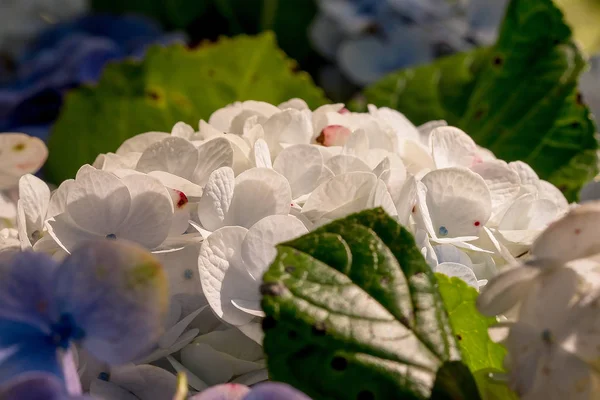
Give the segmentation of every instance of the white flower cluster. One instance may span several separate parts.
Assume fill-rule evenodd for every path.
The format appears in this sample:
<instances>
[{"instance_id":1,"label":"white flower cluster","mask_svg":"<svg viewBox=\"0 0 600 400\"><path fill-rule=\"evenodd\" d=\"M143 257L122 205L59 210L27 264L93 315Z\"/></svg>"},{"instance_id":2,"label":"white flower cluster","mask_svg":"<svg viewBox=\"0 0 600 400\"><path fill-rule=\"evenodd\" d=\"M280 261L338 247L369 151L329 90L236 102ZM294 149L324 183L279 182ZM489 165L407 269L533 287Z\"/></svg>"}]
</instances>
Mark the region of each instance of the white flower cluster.
<instances>
[{"instance_id":1,"label":"white flower cluster","mask_svg":"<svg viewBox=\"0 0 600 400\"><path fill-rule=\"evenodd\" d=\"M527 261L501 273L491 280L478 298L478 307L483 314L491 315L504 314L503 322L492 328L490 335L503 342L508 351L505 361L511 388L523 399L563 399L582 400L597 399L600 392L600 372L597 367L600 356L600 244L597 233L600 222L600 202L590 202L574 209L562 219L553 223L534 241Z\"/></svg>"},{"instance_id":2,"label":"white flower cluster","mask_svg":"<svg viewBox=\"0 0 600 400\"><path fill-rule=\"evenodd\" d=\"M558 189L537 177L532 168L521 162L505 163L477 145L462 131L437 120L417 128L398 111L370 106L368 113L351 113L341 104L326 105L311 111L303 100L293 99L278 106L254 101L232 104L213 113L208 122L200 121L198 130L180 121L170 132L147 132L126 140L116 152L100 155L93 164L81 167L75 178L64 182L52 193L45 183L31 175L22 176L18 186L19 199L14 211L16 230L4 230L0 237L4 247L18 245L62 257L80 243L91 238L124 239L139 243L156 254L164 262L173 298L165 333L153 354L136 366L110 371L110 380L92 379L92 393L107 395L124 388L135 394L134 382L149 380L174 384L174 375L145 365L150 363L176 371L188 371L190 386L199 391L212 384L234 381L248 384L267 379L260 344L262 340L259 283L275 254L275 244L301 235L328 222L365 209L381 207L414 233L419 246L433 270L461 278L477 289L497 273L497 269L524 255L543 228L569 211L568 203ZM94 366L81 355L80 362L94 379L103 366ZM141 400L153 396L136 394Z\"/></svg>"}]
</instances>

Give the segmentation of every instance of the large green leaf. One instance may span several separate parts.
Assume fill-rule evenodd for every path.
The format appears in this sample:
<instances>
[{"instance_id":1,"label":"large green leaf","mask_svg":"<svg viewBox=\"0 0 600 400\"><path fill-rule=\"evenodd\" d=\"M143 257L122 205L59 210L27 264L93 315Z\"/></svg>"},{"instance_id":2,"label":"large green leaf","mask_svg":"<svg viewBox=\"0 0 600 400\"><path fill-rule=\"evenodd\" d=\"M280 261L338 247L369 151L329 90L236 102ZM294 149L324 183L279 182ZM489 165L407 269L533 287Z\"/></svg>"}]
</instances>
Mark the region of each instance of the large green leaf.
<instances>
[{"instance_id":1,"label":"large green leaf","mask_svg":"<svg viewBox=\"0 0 600 400\"><path fill-rule=\"evenodd\" d=\"M503 361L506 351L504 347L492 341L488 334L488 328L497 323L495 318L485 317L478 312L475 303L478 295L477 291L458 278L450 278L442 274L436 274L441 295L447 312L450 318L450 323L457 338L465 364L474 372L486 368L503 369Z\"/></svg>"},{"instance_id":2,"label":"large green leaf","mask_svg":"<svg viewBox=\"0 0 600 400\"><path fill-rule=\"evenodd\" d=\"M498 157L509 161L522 160L531 165L543 179L547 179L561 187L568 198L573 199L583 183L596 173L596 162L590 157L598 145L594 136L596 129L588 108L577 93L578 78L586 66L585 60L573 42L570 29L564 21L561 11L549 0L513 0L510 4L496 45L491 48L455 55L428 65L393 73L365 91L368 101L379 106L390 106L406 114L416 124L435 119L444 119L468 132L479 145L489 148Z\"/></svg>"},{"instance_id":3,"label":"large green leaf","mask_svg":"<svg viewBox=\"0 0 600 400\"><path fill-rule=\"evenodd\" d=\"M262 286L265 336L264 343L271 379L288 382L316 399L425 399L430 397L439 368L446 365L435 386L438 398L474 398L467 393L474 384L464 386L464 396L455 397L457 388L452 382L453 372L459 373L454 378L474 383L467 368L457 368L447 363L460 360L460 352L438 290L435 276L415 245L412 235L379 208L355 214L322 227L302 237L278 246L278 255L263 278Z\"/></svg>"},{"instance_id":4,"label":"large green leaf","mask_svg":"<svg viewBox=\"0 0 600 400\"><path fill-rule=\"evenodd\" d=\"M276 104L294 97L304 98L312 108L325 102L323 92L314 85L307 74L293 71L294 64L277 46L273 35L268 33L256 37L240 36L234 39L222 39L216 44L203 46L196 50L189 50L181 46L151 48L143 62L127 61L110 65L106 68L98 85L94 87L82 87L68 94L61 116L54 126L49 143L50 153L46 168L47 178L57 183L74 176L80 165L93 162L98 153L115 151L123 141L137 134L148 131L169 131L176 122L181 121L197 126L199 118L208 118L213 111L235 101L250 100L261 100Z\"/></svg>"}]
</instances>

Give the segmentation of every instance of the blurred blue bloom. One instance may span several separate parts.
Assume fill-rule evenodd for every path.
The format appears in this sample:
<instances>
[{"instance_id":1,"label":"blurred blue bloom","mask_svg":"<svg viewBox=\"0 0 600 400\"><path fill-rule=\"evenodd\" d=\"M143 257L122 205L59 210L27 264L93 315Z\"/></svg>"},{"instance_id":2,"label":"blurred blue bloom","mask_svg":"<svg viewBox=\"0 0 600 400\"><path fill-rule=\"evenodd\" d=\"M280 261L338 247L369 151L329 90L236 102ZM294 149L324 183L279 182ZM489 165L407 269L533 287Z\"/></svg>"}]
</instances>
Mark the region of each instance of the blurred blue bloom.
<instances>
[{"instance_id":1,"label":"blurred blue bloom","mask_svg":"<svg viewBox=\"0 0 600 400\"><path fill-rule=\"evenodd\" d=\"M91 15L82 17L73 21L60 24L40 35L35 43L18 60L13 77L0 86L0 131L18 131L47 140L49 129L60 112L64 93L69 89L85 84L97 82L106 64L110 61L118 60L128 57L139 59L143 58L148 47L153 44L185 43L186 39L182 33L164 34L158 25L147 18L136 16Z\"/></svg>"},{"instance_id":2,"label":"blurred blue bloom","mask_svg":"<svg viewBox=\"0 0 600 400\"><path fill-rule=\"evenodd\" d=\"M250 388L243 385L237 384L223 384L212 387L189 399L191 400L311 400L309 397L296 389L286 384L273 382L264 382Z\"/></svg>"},{"instance_id":3,"label":"blurred blue bloom","mask_svg":"<svg viewBox=\"0 0 600 400\"><path fill-rule=\"evenodd\" d=\"M40 373L27 373L13 380L0 388L0 399L5 400L93 400L93 398L87 395L72 395L68 394L60 380L52 375Z\"/></svg>"},{"instance_id":4,"label":"blurred blue bloom","mask_svg":"<svg viewBox=\"0 0 600 400\"><path fill-rule=\"evenodd\" d=\"M438 57L470 49L475 46L493 44L508 0L319 0L320 12L310 28L310 35L316 49L324 56L332 60L350 81L360 86L372 83L386 74L398 69L429 62Z\"/></svg>"},{"instance_id":5,"label":"blurred blue bloom","mask_svg":"<svg viewBox=\"0 0 600 400\"><path fill-rule=\"evenodd\" d=\"M81 394L81 387L71 352L71 345L76 342L91 355L108 364L123 364L150 351L161 332L166 305L166 284L162 268L151 255L139 247L111 241L87 242L59 264L48 255L29 251L17 253L0 266L0 388L12 385L24 375L35 372L49 374L64 381L66 390L73 394Z\"/></svg>"}]
</instances>

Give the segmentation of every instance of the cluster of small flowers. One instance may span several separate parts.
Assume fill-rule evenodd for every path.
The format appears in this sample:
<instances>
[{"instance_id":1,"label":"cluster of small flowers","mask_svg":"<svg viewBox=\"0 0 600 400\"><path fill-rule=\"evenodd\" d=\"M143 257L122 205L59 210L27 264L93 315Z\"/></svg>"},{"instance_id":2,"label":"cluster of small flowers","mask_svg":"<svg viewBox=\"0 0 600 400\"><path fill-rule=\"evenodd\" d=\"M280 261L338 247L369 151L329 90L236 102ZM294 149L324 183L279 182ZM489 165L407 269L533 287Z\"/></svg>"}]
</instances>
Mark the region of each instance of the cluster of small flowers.
<instances>
[{"instance_id":1,"label":"cluster of small flowers","mask_svg":"<svg viewBox=\"0 0 600 400\"><path fill-rule=\"evenodd\" d=\"M19 179L17 204L3 217L13 226L0 231L0 248L31 248L60 259L89 239L125 239L151 250L162 262L169 280L171 303L165 331L154 352L134 365L110 369L79 356L83 385L100 396L124 388L142 399L149 399L161 384L174 385L175 377L170 371L187 372L190 386L198 392L221 382L253 384L267 379L263 353L259 286L261 277L275 255L275 244L301 235L328 222L367 208L382 207L415 234L420 250L435 271L459 277L478 289L501 268L528 251L533 241L548 224L568 212L569 204L558 189L537 177L533 169L521 162L506 163L476 145L467 134L438 120L416 127L398 111L370 106L368 113L351 113L341 104L325 105L313 111L301 99L293 99L278 106L255 101L232 104L213 113L208 122L200 121L198 130L180 121L170 132L147 132L126 140L115 153L101 154L92 165L82 166L75 178L62 183L52 194L46 184L31 174ZM18 136L14 136L13 153L22 154L30 147L17 146ZM12 157L10 151L0 157Z\"/></svg>"},{"instance_id":2,"label":"cluster of small flowers","mask_svg":"<svg viewBox=\"0 0 600 400\"><path fill-rule=\"evenodd\" d=\"M310 37L315 48L324 56L334 61L345 75L356 85L365 85L373 82L386 74L399 69L430 62L438 57L471 49L477 46L493 44L508 1L504 0L345 0L318 0L320 12L310 28ZM332 70L324 70L324 78L335 76Z\"/></svg>"},{"instance_id":3,"label":"cluster of small flowers","mask_svg":"<svg viewBox=\"0 0 600 400\"><path fill-rule=\"evenodd\" d=\"M503 343L508 351L505 361L510 387L523 399L565 399L582 400L597 399L600 392L600 373L597 368L600 356L600 244L597 233L600 220L600 202L593 201L575 208L563 218L551 224L534 242L526 261L502 272L490 281L478 298L478 308L482 313L492 316L502 314L501 322L490 329L490 336Z\"/></svg>"}]
</instances>

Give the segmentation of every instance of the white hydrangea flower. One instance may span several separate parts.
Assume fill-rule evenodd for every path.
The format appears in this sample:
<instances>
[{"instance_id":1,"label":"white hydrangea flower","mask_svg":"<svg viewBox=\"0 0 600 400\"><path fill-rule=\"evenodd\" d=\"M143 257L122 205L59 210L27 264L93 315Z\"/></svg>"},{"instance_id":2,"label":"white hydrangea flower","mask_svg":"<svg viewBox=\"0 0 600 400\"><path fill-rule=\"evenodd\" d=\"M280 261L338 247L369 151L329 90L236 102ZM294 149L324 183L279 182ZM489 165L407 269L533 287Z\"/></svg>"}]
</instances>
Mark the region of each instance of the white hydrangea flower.
<instances>
[{"instance_id":1,"label":"white hydrangea flower","mask_svg":"<svg viewBox=\"0 0 600 400\"><path fill-rule=\"evenodd\" d=\"M19 178L25 174L37 172L45 162L48 155L48 151L43 141L37 138L20 133L0 133L0 191L11 189L18 185Z\"/></svg>"},{"instance_id":2,"label":"white hydrangea flower","mask_svg":"<svg viewBox=\"0 0 600 400\"><path fill-rule=\"evenodd\" d=\"M566 216L550 225L535 241L531 249L532 258L524 264L502 272L490 281L478 299L478 310L487 315L507 314L511 319L493 328L492 336L501 338L508 351L505 362L509 371L510 385L522 398L531 399L552 398L591 399L600 388L600 375L596 368L600 353L600 319L597 311L600 306L600 242L597 238L596 232L600 216L600 202L591 202L574 209Z\"/></svg>"},{"instance_id":3,"label":"white hydrangea flower","mask_svg":"<svg viewBox=\"0 0 600 400\"><path fill-rule=\"evenodd\" d=\"M539 236L549 223L561 217L570 208L561 192L521 162L506 163L475 144L468 134L439 120L415 127L404 115L390 108L369 106L369 113L352 113L341 104L328 104L311 111L303 100L292 99L277 106L257 101L237 102L214 112L207 121L200 120L197 129L181 121L168 132L146 132L128 139L113 153L102 154L54 191L34 176L9 173L13 193L0 195L0 203L13 205L0 210L0 228L13 228L0 230L0 253L8 256L15 246L50 253L60 258L79 242L92 238L124 239L137 242L154 252L164 265L172 298L164 333L155 349L135 366L109 371L109 380L93 379L93 392L114 398L145 399L153 393L139 389L153 375L165 389L173 382L175 372L187 371L190 387L200 392L209 385L234 381L251 385L267 378L261 348L262 341L260 297L260 279L276 255L276 244L302 235L326 223L369 208L381 207L416 236L418 246L434 271L459 278L482 292L481 306L486 313L516 315L532 289L558 266L565 264L588 284L577 292L600 286L600 278L594 281L600 263L589 257L595 248L568 257L570 246L550 237L556 224ZM531 251L534 260L515 269L495 275ZM5 168L0 153L0 186L13 165ZM169 372L156 372L151 365L165 367ZM512 336L514 346L520 346L519 336ZM582 239L573 248L589 243ZM508 293L509 305L502 298ZM90 375L95 367L88 363Z\"/></svg>"},{"instance_id":4,"label":"white hydrangea flower","mask_svg":"<svg viewBox=\"0 0 600 400\"><path fill-rule=\"evenodd\" d=\"M250 323L256 317L264 316L260 306L260 295L259 288L262 276L276 255L275 244L300 236L308 231L302 222L295 217L288 215L272 215L261 219L248 229L241 226L227 226L217 230L208 237L202 245L198 261L201 281L204 293L215 314L230 324L240 326Z\"/></svg>"},{"instance_id":5,"label":"white hydrangea flower","mask_svg":"<svg viewBox=\"0 0 600 400\"><path fill-rule=\"evenodd\" d=\"M186 372L190 386L196 390L201 391L210 386L230 382L249 385L264 381L268 378L262 347L234 328L214 331L196 338L193 342L182 349L179 362L171 356L169 360L177 372Z\"/></svg>"},{"instance_id":6,"label":"white hydrangea flower","mask_svg":"<svg viewBox=\"0 0 600 400\"><path fill-rule=\"evenodd\" d=\"M83 241L96 238L123 239L138 243L149 249L157 249L167 239L173 219L174 211L173 203L168 191L157 179L141 174L131 174L120 178L113 173L99 170L89 166L79 170L76 178L68 187L63 212L48 219L45 223L49 233L64 250L68 252Z\"/></svg>"}]
</instances>

